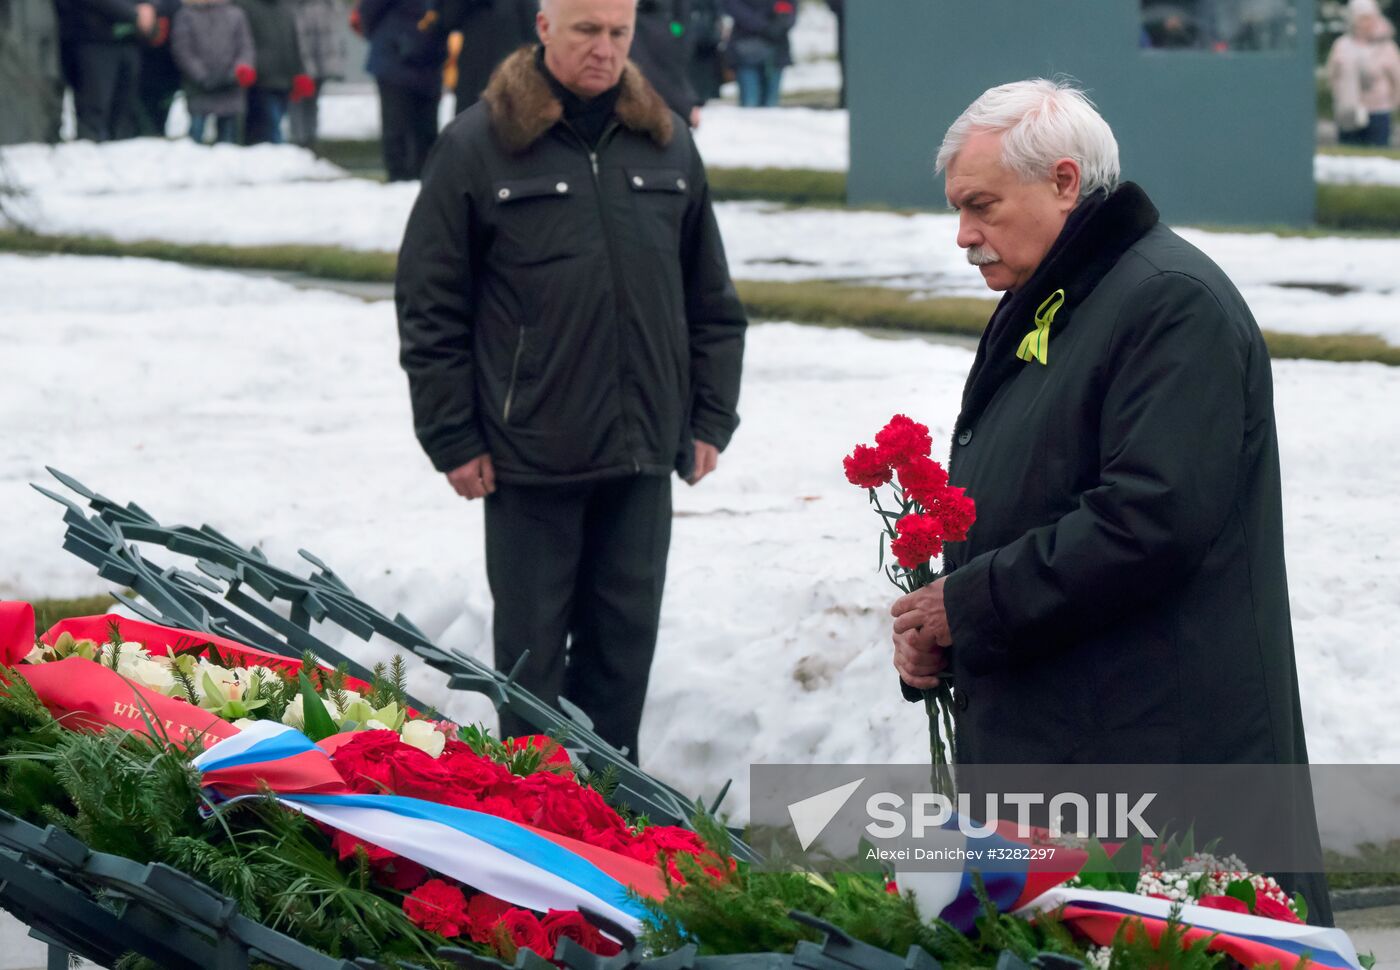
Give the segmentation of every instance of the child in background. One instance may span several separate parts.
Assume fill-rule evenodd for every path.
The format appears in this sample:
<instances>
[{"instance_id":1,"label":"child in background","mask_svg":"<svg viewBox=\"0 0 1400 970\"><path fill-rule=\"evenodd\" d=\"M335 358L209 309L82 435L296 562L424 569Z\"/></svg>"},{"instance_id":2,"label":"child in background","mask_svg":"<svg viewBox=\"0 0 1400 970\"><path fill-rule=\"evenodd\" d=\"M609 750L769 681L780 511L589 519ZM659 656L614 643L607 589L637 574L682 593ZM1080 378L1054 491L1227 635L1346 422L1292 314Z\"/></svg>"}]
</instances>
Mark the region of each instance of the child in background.
<instances>
[{"instance_id":1,"label":"child in background","mask_svg":"<svg viewBox=\"0 0 1400 970\"><path fill-rule=\"evenodd\" d=\"M316 93L314 82L304 71L291 0L234 0L247 15L258 59L256 80L248 92L248 108L243 144L284 143L282 127L289 105Z\"/></svg>"},{"instance_id":2,"label":"child in background","mask_svg":"<svg viewBox=\"0 0 1400 970\"><path fill-rule=\"evenodd\" d=\"M246 109L246 91L255 81L255 53L249 22L243 10L227 0L186 0L175 16L171 32L171 52L181 72L190 116L190 137L197 142L203 142L207 117L214 116L216 142L235 143L238 138L238 124Z\"/></svg>"},{"instance_id":3,"label":"child in background","mask_svg":"<svg viewBox=\"0 0 1400 970\"><path fill-rule=\"evenodd\" d=\"M339 0L294 0L294 15L299 48L304 72L313 82L314 88L307 96L290 104L288 114L291 143L309 148L314 147L318 134L318 108L319 94L324 81L343 79L347 54L344 37L341 32L341 19L344 14Z\"/></svg>"}]
</instances>

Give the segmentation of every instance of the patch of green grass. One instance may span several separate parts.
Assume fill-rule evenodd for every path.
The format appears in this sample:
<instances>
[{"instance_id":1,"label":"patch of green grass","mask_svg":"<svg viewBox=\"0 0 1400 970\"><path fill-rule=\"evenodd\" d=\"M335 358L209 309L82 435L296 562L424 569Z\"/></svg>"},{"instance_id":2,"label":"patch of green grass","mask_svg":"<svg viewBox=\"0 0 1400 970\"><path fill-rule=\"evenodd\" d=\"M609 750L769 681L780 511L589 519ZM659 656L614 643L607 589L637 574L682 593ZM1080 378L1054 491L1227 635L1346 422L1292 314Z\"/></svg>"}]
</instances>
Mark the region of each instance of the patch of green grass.
<instances>
[{"instance_id":1,"label":"patch of green grass","mask_svg":"<svg viewBox=\"0 0 1400 970\"><path fill-rule=\"evenodd\" d=\"M1400 232L1400 186L1354 185L1319 185L1317 191L1317 220L1320 225L1351 229L1383 229Z\"/></svg>"},{"instance_id":2,"label":"patch of green grass","mask_svg":"<svg viewBox=\"0 0 1400 970\"><path fill-rule=\"evenodd\" d=\"M1400 148L1373 146L1365 146L1343 145L1336 145L1318 146L1316 153L1326 155L1364 157L1380 157L1400 159Z\"/></svg>"},{"instance_id":3,"label":"patch of green grass","mask_svg":"<svg viewBox=\"0 0 1400 970\"><path fill-rule=\"evenodd\" d=\"M1328 884L1331 889L1348 889L1400 885L1400 839L1381 845L1367 843L1359 846L1354 854L1344 855L1329 850L1325 854Z\"/></svg>"},{"instance_id":4,"label":"patch of green grass","mask_svg":"<svg viewBox=\"0 0 1400 970\"><path fill-rule=\"evenodd\" d=\"M1230 230L1244 232L1273 231L1280 235L1333 236L1338 230L1390 233L1400 232L1400 186L1378 185L1319 185L1317 190L1315 227L1242 227ZM718 200L761 200L798 205L843 206L847 182L844 173L801 169L715 168L709 174L713 193ZM1400 151L1353 149L1341 149L1336 154L1370 154L1400 157Z\"/></svg>"},{"instance_id":5,"label":"patch of green grass","mask_svg":"<svg viewBox=\"0 0 1400 970\"><path fill-rule=\"evenodd\" d=\"M713 197L722 200L765 200L800 205L822 204L827 205L841 205L845 203L846 187L846 176L845 172L799 169L750 168L713 168L707 172Z\"/></svg>"},{"instance_id":6,"label":"patch of green grass","mask_svg":"<svg viewBox=\"0 0 1400 970\"><path fill-rule=\"evenodd\" d=\"M1400 366L1400 348L1388 344L1378 336L1362 334L1304 335L1267 331L1263 332L1271 355L1274 359L1307 359L1340 362L1370 361L1393 366Z\"/></svg>"},{"instance_id":7,"label":"patch of green grass","mask_svg":"<svg viewBox=\"0 0 1400 970\"><path fill-rule=\"evenodd\" d=\"M317 143L315 150L317 155L351 172L364 176L375 175L382 177L384 166L380 142L376 140L324 140Z\"/></svg>"},{"instance_id":8,"label":"patch of green grass","mask_svg":"<svg viewBox=\"0 0 1400 970\"><path fill-rule=\"evenodd\" d=\"M290 245L248 246L179 243L154 240L126 242L97 237L50 235L0 229L0 251L146 258L233 269L256 269L300 273L315 277L360 282L393 282L396 257L393 253L355 251L333 246Z\"/></svg>"},{"instance_id":9,"label":"patch of green grass","mask_svg":"<svg viewBox=\"0 0 1400 970\"><path fill-rule=\"evenodd\" d=\"M736 284L742 301L752 318L798 321L808 323L971 336L979 336L996 305L996 300L952 297L913 298L907 292L884 287L858 286L829 282L784 282L740 281Z\"/></svg>"},{"instance_id":10,"label":"patch of green grass","mask_svg":"<svg viewBox=\"0 0 1400 970\"><path fill-rule=\"evenodd\" d=\"M36 616L37 635L61 620L74 617L106 614L114 605L113 595L108 594L81 597L40 599L32 601Z\"/></svg>"},{"instance_id":11,"label":"patch of green grass","mask_svg":"<svg viewBox=\"0 0 1400 970\"><path fill-rule=\"evenodd\" d=\"M751 317L756 319L789 320L815 324L971 336L979 336L996 303L993 299L942 297L915 297L899 289L821 281L788 282L740 281L736 287ZM138 256L192 264L295 273L324 279L360 282L393 282L395 259L394 253L366 253L321 246L276 246L250 247L195 245L150 241L126 243L106 239L54 236L0 231L0 250L110 256ZM1370 361L1400 367L1400 349L1373 335L1353 334L1315 336L1264 332L1272 356L1345 362Z\"/></svg>"}]
</instances>

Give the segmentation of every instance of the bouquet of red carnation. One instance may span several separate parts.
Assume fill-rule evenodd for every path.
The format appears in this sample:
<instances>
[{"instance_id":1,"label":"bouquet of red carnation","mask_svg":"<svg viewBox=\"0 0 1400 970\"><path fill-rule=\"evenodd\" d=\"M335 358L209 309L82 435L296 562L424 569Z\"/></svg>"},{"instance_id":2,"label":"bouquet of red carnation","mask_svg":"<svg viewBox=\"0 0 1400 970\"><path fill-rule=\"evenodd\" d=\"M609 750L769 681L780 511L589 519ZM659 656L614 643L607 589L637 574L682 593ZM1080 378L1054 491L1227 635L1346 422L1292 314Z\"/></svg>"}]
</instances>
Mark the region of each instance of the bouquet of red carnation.
<instances>
[{"instance_id":1,"label":"bouquet of red carnation","mask_svg":"<svg viewBox=\"0 0 1400 970\"><path fill-rule=\"evenodd\" d=\"M882 522L879 567L902 592L909 593L937 579L930 561L941 555L944 542L964 541L975 518L975 504L962 488L950 486L948 475L940 463L930 457L932 440L927 427L903 415L895 415L875 437L875 446L859 445L843 461L848 482L865 489ZM937 788L947 794L952 791L948 754L953 744L952 699L947 680L941 679L938 688L923 691L930 722L930 744ZM893 503L888 510L881 501L879 489L889 485ZM895 564L885 564L886 538Z\"/></svg>"}]
</instances>

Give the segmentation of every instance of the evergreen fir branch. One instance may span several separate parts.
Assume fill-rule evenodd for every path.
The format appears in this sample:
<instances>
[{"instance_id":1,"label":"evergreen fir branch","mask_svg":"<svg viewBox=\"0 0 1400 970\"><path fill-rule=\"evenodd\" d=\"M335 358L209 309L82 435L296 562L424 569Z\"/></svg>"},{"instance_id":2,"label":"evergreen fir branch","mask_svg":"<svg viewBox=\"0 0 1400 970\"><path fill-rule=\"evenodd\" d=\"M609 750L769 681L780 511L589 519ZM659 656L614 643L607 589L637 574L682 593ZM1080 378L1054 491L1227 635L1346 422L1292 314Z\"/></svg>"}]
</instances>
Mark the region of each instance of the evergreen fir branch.
<instances>
[{"instance_id":1,"label":"evergreen fir branch","mask_svg":"<svg viewBox=\"0 0 1400 970\"><path fill-rule=\"evenodd\" d=\"M611 804L617 788L620 783L620 772L616 765L609 763L602 770L589 772L584 781L588 786L592 788L607 802Z\"/></svg>"},{"instance_id":2,"label":"evergreen fir branch","mask_svg":"<svg viewBox=\"0 0 1400 970\"><path fill-rule=\"evenodd\" d=\"M1139 970L1144 967L1150 967L1154 970L1214 970L1226 960L1225 953L1213 953L1208 948L1218 934L1211 934L1192 942L1187 941L1186 927L1179 918L1180 904L1174 907L1158 940L1153 941L1140 918L1126 919L1119 927L1115 935L1110 955L1109 970Z\"/></svg>"},{"instance_id":3,"label":"evergreen fir branch","mask_svg":"<svg viewBox=\"0 0 1400 970\"><path fill-rule=\"evenodd\" d=\"M193 678L178 661L172 663L170 668L176 682L185 695L185 699L193 705L198 706L200 702L199 694Z\"/></svg>"},{"instance_id":4,"label":"evergreen fir branch","mask_svg":"<svg viewBox=\"0 0 1400 970\"><path fill-rule=\"evenodd\" d=\"M372 707L379 708L386 706L392 697L392 692L387 682L388 674L388 667L382 661L375 664L372 671L371 686L367 699Z\"/></svg>"},{"instance_id":5,"label":"evergreen fir branch","mask_svg":"<svg viewBox=\"0 0 1400 970\"><path fill-rule=\"evenodd\" d=\"M347 675L346 665L342 663L332 671L326 691L330 696L339 710L343 711L349 706L350 701L346 691L345 683Z\"/></svg>"},{"instance_id":6,"label":"evergreen fir branch","mask_svg":"<svg viewBox=\"0 0 1400 970\"><path fill-rule=\"evenodd\" d=\"M121 630L119 621L113 619L108 622L108 642L110 646L110 668L115 671L119 669L122 646L124 639Z\"/></svg>"},{"instance_id":7,"label":"evergreen fir branch","mask_svg":"<svg viewBox=\"0 0 1400 970\"><path fill-rule=\"evenodd\" d=\"M407 686L408 674L407 662L401 654L396 654L391 658L389 672L389 685L393 695L391 700L395 702L402 708L407 708L408 692Z\"/></svg>"}]
</instances>

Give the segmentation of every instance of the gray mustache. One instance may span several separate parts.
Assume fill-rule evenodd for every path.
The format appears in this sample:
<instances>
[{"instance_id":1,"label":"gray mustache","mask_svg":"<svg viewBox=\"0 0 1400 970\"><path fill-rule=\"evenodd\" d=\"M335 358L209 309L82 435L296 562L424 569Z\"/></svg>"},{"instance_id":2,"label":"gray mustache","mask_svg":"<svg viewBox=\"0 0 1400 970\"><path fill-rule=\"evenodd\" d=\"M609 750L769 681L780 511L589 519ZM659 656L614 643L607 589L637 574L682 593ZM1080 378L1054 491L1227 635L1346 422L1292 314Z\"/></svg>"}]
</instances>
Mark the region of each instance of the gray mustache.
<instances>
[{"instance_id":1,"label":"gray mustache","mask_svg":"<svg viewBox=\"0 0 1400 970\"><path fill-rule=\"evenodd\" d=\"M987 265L1001 261L1001 257L990 246L970 246L966 251L966 258L971 265L978 266Z\"/></svg>"}]
</instances>

